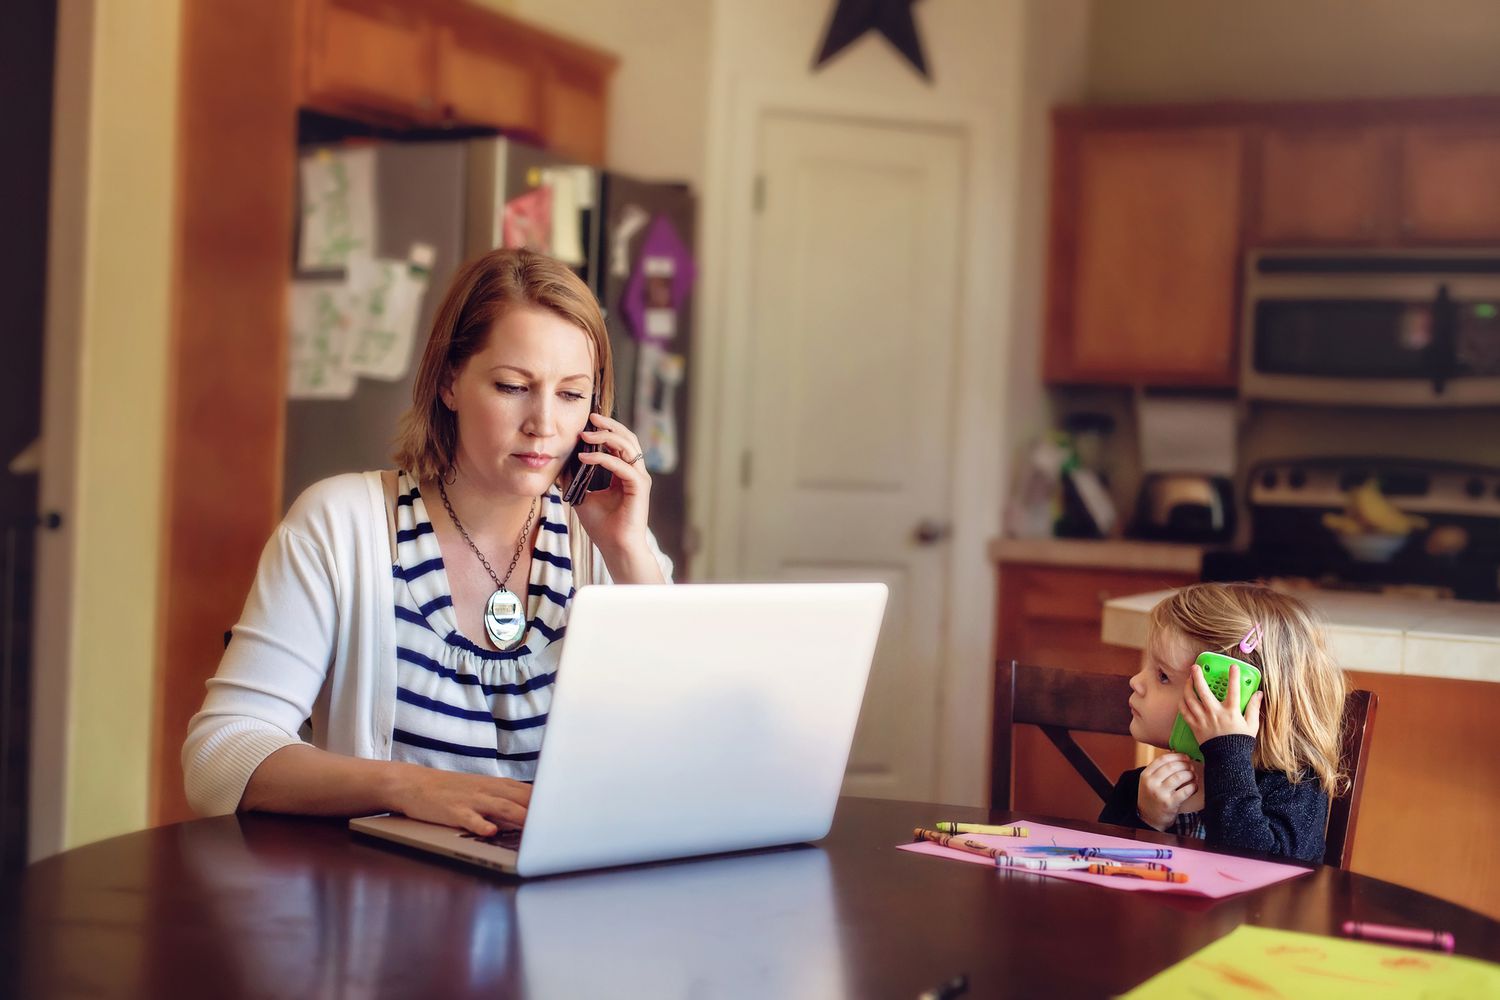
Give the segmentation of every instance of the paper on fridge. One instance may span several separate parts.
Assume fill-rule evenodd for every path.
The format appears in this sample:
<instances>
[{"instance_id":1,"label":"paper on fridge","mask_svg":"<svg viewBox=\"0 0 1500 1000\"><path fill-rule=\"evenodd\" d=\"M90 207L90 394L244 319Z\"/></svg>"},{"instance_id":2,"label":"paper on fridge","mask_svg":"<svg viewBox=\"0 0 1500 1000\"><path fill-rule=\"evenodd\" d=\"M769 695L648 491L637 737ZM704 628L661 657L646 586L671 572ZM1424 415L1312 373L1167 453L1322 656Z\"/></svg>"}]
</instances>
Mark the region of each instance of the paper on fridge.
<instances>
[{"instance_id":1,"label":"paper on fridge","mask_svg":"<svg viewBox=\"0 0 1500 1000\"><path fill-rule=\"evenodd\" d=\"M1237 458L1236 402L1232 399L1141 395L1136 400L1141 469L1146 472L1189 472L1234 477Z\"/></svg>"},{"instance_id":2,"label":"paper on fridge","mask_svg":"<svg viewBox=\"0 0 1500 1000\"><path fill-rule=\"evenodd\" d=\"M545 167L541 171L542 184L552 190L551 217L551 255L571 266L582 266L586 261L582 240L582 212L593 207L594 172L588 167Z\"/></svg>"},{"instance_id":3,"label":"paper on fridge","mask_svg":"<svg viewBox=\"0 0 1500 1000\"><path fill-rule=\"evenodd\" d=\"M288 397L294 399L347 399L354 393L356 377L347 367L345 358L353 319L353 304L344 281L336 279L294 280L288 295L290 337Z\"/></svg>"},{"instance_id":4,"label":"paper on fridge","mask_svg":"<svg viewBox=\"0 0 1500 1000\"><path fill-rule=\"evenodd\" d=\"M320 149L300 159L300 205L301 211L298 268L302 270L345 268L352 256L372 255L376 246L377 220L375 205L375 158L374 149L349 150Z\"/></svg>"},{"instance_id":5,"label":"paper on fridge","mask_svg":"<svg viewBox=\"0 0 1500 1000\"><path fill-rule=\"evenodd\" d=\"M346 355L348 368L353 374L391 381L401 379L407 371L418 331L421 307L434 254L433 248L424 244L416 244L408 260L402 260L356 257L350 261L347 271L347 282L353 310L353 323Z\"/></svg>"}]
</instances>

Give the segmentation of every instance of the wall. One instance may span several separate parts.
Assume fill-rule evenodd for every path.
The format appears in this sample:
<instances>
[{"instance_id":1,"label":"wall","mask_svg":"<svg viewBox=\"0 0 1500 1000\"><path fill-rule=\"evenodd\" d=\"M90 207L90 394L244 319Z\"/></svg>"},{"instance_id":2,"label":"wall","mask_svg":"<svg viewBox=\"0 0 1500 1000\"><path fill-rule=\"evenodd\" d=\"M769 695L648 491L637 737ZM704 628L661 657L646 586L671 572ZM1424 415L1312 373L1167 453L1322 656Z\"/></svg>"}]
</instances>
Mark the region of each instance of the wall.
<instances>
[{"instance_id":1,"label":"wall","mask_svg":"<svg viewBox=\"0 0 1500 1000\"><path fill-rule=\"evenodd\" d=\"M1297 99L1500 92L1500 59L1496 59L1495 42L1500 36L1500 4L1484 0L1257 0L1092 0L1093 29L1089 50L1089 99L1096 101L1125 102L1194 101L1217 99Z\"/></svg>"},{"instance_id":2,"label":"wall","mask_svg":"<svg viewBox=\"0 0 1500 1000\"><path fill-rule=\"evenodd\" d=\"M64 0L59 6L58 88L49 274L42 508L62 511L63 529L42 535L39 551L35 722L33 857L146 826L157 630L156 579L158 569L173 196L179 0Z\"/></svg>"}]
</instances>

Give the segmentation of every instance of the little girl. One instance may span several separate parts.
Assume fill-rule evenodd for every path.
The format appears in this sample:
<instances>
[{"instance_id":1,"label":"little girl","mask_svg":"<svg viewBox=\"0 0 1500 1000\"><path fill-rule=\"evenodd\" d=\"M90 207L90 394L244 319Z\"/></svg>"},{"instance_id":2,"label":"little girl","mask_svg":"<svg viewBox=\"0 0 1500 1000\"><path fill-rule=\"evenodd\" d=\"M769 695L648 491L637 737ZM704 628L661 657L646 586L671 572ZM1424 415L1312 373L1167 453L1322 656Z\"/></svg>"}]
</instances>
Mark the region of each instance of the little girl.
<instances>
[{"instance_id":1,"label":"little girl","mask_svg":"<svg viewBox=\"0 0 1500 1000\"><path fill-rule=\"evenodd\" d=\"M1317 622L1303 603L1260 584L1199 584L1182 589L1153 609L1140 671L1130 681L1131 734L1138 741L1166 749L1179 710L1198 740L1205 761L1200 765L1182 753L1170 753L1121 776L1099 818L1101 822L1202 837L1208 845L1252 850L1308 861L1322 860L1328 804L1346 780L1339 772L1340 734L1346 685L1342 671L1331 661ZM1215 699L1195 660L1204 651L1222 652L1258 667L1263 680L1243 715L1238 709L1238 669L1233 670L1224 702Z\"/></svg>"}]
</instances>

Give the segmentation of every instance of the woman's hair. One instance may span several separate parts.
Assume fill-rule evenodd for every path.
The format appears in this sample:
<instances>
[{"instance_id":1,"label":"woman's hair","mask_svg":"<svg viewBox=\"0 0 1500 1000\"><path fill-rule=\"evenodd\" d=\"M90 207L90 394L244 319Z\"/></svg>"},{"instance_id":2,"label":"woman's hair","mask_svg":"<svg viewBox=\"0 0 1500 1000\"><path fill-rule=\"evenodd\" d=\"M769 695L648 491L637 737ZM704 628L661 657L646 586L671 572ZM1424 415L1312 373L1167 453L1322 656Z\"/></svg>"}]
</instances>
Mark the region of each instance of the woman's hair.
<instances>
[{"instance_id":1,"label":"woman's hair","mask_svg":"<svg viewBox=\"0 0 1500 1000\"><path fill-rule=\"evenodd\" d=\"M1348 779L1340 771L1341 735L1347 679L1329 655L1320 623L1304 603L1264 585L1244 583L1190 585L1156 606L1149 617L1153 634L1166 627L1183 635L1201 651L1224 652L1258 667L1262 676L1260 690L1264 691L1259 732L1255 741L1254 764L1258 769L1284 772L1292 783L1298 783L1310 767L1328 795L1340 795ZM1247 655L1238 646L1254 625L1261 627L1259 644Z\"/></svg>"},{"instance_id":2,"label":"woman's hair","mask_svg":"<svg viewBox=\"0 0 1500 1000\"><path fill-rule=\"evenodd\" d=\"M457 451L457 416L445 406L439 393L485 345L495 324L512 308L529 307L548 310L582 330L589 339L594 368L594 398L600 412L612 413L614 382L608 336L599 303L581 279L565 265L549 257L524 249L495 249L465 264L453 279L434 320L413 384L411 407L403 417L393 456L398 466L421 481L443 475L452 467Z\"/></svg>"}]
</instances>

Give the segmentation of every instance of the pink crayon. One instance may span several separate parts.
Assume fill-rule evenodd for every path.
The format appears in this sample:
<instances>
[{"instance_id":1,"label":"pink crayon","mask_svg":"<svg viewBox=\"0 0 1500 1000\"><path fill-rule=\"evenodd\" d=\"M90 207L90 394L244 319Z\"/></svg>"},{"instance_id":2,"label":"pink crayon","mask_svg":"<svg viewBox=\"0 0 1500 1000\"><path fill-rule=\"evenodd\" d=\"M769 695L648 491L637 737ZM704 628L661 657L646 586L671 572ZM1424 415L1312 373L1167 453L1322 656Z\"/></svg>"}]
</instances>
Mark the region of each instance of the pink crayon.
<instances>
[{"instance_id":1,"label":"pink crayon","mask_svg":"<svg viewBox=\"0 0 1500 1000\"><path fill-rule=\"evenodd\" d=\"M1434 949L1452 954L1454 948L1454 938L1451 932L1393 926L1359 921L1345 921L1341 927L1344 935L1368 940Z\"/></svg>"}]
</instances>

